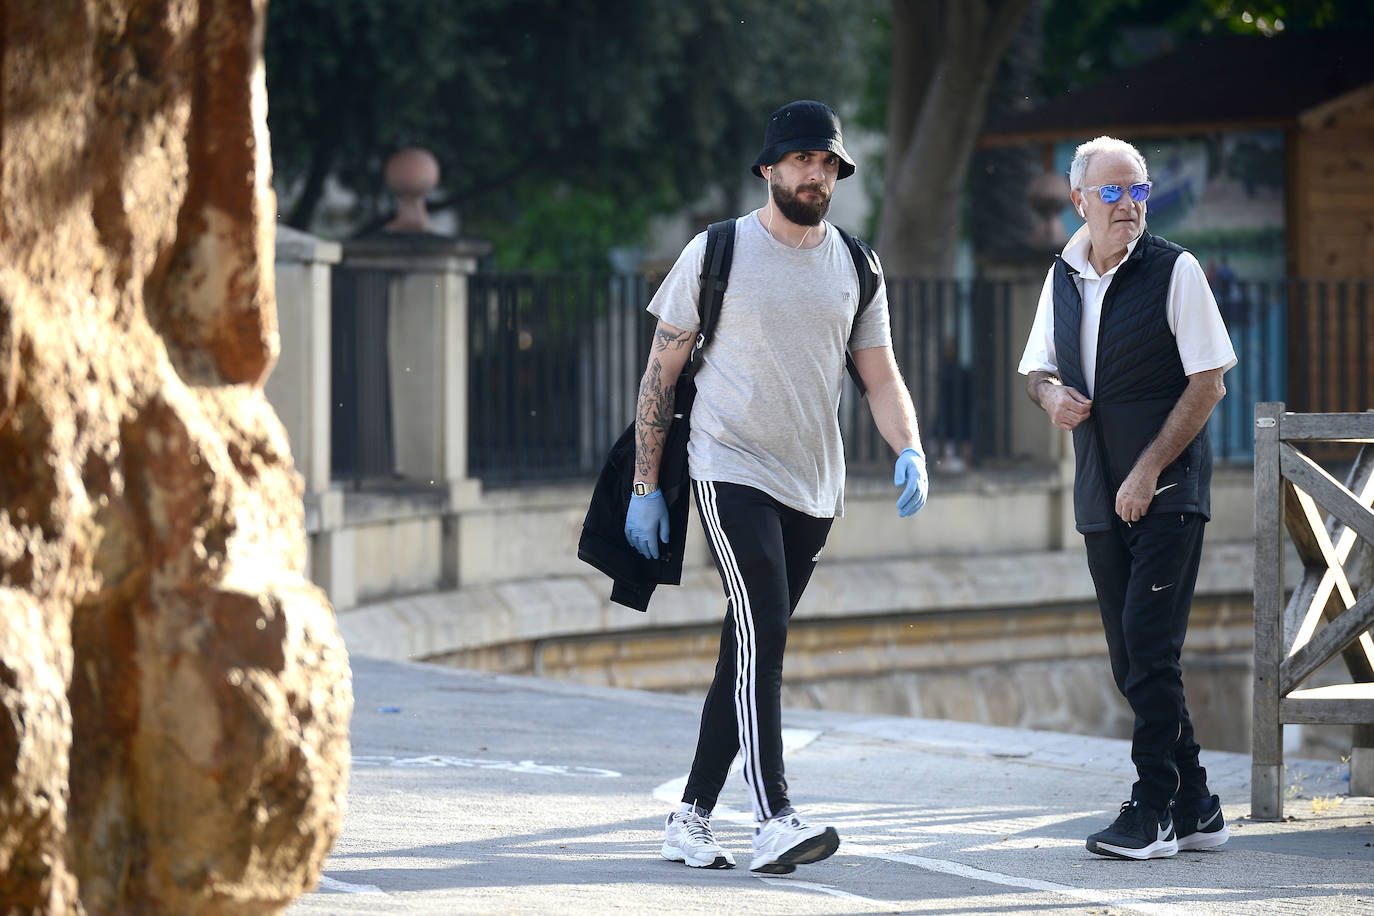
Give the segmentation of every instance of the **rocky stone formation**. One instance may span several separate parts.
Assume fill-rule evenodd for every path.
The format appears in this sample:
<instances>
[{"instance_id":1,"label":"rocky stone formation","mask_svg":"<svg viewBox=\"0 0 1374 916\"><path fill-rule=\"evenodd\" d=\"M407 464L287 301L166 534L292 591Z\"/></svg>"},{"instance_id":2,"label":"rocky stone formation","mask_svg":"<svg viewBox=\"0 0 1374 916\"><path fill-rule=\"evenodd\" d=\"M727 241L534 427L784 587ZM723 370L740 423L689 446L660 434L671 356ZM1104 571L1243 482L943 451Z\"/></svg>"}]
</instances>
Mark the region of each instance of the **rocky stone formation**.
<instances>
[{"instance_id":1,"label":"rocky stone formation","mask_svg":"<svg viewBox=\"0 0 1374 916\"><path fill-rule=\"evenodd\" d=\"M274 217L260 47L266 0L49 0L5 5L0 27L0 906L4 913L272 914L314 885L341 823L349 756L347 726L352 700L347 657L326 597L303 578L305 547L301 490L282 427L260 390L277 350L271 245Z\"/></svg>"}]
</instances>

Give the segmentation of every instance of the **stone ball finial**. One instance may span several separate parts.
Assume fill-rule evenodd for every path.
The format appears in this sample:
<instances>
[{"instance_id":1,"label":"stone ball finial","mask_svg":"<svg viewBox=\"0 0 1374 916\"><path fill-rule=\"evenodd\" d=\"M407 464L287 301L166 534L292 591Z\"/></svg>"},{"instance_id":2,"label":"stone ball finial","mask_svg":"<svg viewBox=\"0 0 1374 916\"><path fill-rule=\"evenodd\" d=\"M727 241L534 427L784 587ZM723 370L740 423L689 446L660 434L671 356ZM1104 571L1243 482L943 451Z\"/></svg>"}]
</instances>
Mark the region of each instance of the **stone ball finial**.
<instances>
[{"instance_id":1,"label":"stone ball finial","mask_svg":"<svg viewBox=\"0 0 1374 916\"><path fill-rule=\"evenodd\" d=\"M1063 175L1047 170L1032 180L1027 188L1027 199L1034 216L1032 228L1025 241L1033 247L1056 248L1064 242L1064 232L1058 216L1069 200L1069 187L1067 179Z\"/></svg>"},{"instance_id":2,"label":"stone ball finial","mask_svg":"<svg viewBox=\"0 0 1374 916\"><path fill-rule=\"evenodd\" d=\"M433 228L425 204L426 195L438 186L440 174L438 160L427 150L416 147L408 147L399 150L388 159L384 172L384 180L388 190L398 199L396 216L384 228L391 232L432 232Z\"/></svg>"}]
</instances>

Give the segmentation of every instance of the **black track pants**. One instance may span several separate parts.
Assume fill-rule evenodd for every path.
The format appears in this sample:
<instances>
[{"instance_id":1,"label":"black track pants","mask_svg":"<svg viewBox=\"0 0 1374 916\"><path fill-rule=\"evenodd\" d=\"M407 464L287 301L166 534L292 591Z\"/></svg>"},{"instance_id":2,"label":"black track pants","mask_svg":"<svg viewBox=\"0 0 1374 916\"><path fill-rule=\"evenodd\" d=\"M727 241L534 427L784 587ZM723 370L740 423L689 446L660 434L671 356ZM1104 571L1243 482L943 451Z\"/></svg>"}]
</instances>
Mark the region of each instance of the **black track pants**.
<instances>
[{"instance_id":1,"label":"black track pants","mask_svg":"<svg viewBox=\"0 0 1374 916\"><path fill-rule=\"evenodd\" d=\"M697 748L682 800L713 810L737 751L742 754L743 772L757 820L765 820L789 804L783 769L780 706L783 661L789 620L808 582L834 519L812 517L787 507L757 489L735 484L693 481L701 520L724 586L727 608L714 678L704 703Z\"/></svg>"},{"instance_id":2,"label":"black track pants","mask_svg":"<svg viewBox=\"0 0 1374 916\"><path fill-rule=\"evenodd\" d=\"M1208 796L1205 770L1199 763L1200 751L1185 701L1180 660L1202 548L1204 519L1198 514L1161 513L1149 515L1132 525L1118 524L1112 531L1085 535L1089 568L1095 585L1115 682L1135 714L1132 755L1138 776L1130 797L1159 810L1175 799L1199 799Z\"/></svg>"}]
</instances>

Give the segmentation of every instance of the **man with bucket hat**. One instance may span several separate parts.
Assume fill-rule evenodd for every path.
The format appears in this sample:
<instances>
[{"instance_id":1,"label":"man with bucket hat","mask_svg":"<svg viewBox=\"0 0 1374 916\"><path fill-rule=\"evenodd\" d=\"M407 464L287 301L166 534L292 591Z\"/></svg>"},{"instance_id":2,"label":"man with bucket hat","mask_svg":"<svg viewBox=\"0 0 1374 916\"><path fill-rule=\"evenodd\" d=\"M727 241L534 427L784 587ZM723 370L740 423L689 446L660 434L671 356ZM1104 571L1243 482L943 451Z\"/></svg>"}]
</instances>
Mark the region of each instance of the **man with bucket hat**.
<instances>
[{"instance_id":1,"label":"man with bucket hat","mask_svg":"<svg viewBox=\"0 0 1374 916\"><path fill-rule=\"evenodd\" d=\"M837 415L847 350L868 395L876 426L894 451L898 515L911 516L926 502L927 474L912 401L893 357L886 295L875 256L876 289L860 316L861 284L847 243L825 217L836 181L855 172L835 112L819 101L792 101L772 114L752 173L768 181L767 203L735 221L732 265L712 338L699 352L686 456L698 511L724 587L727 606L715 675L703 707L697 748L679 808L666 821L662 856L698 868L733 868L735 858L714 839L709 818L738 752L756 820L751 871L780 875L833 855L840 841L834 827L809 825L791 805L784 776L780 713L781 680L788 622L816 565L834 519L842 513L845 466ZM657 486L662 450L673 415L675 386L697 339L701 321L698 305L707 232L689 242L647 308L659 319L637 402L635 484L625 523L626 538L643 556L657 558L669 535L668 510Z\"/></svg>"}]
</instances>

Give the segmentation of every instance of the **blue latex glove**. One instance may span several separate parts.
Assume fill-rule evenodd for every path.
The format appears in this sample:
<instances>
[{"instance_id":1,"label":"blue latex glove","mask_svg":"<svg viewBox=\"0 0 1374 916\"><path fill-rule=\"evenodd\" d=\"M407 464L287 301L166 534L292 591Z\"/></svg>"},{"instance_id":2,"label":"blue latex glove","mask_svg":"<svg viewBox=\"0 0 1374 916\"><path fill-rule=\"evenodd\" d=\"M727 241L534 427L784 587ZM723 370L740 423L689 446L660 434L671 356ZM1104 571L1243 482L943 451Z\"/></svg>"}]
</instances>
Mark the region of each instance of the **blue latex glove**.
<instances>
[{"instance_id":1,"label":"blue latex glove","mask_svg":"<svg viewBox=\"0 0 1374 916\"><path fill-rule=\"evenodd\" d=\"M625 534L629 542L642 555L647 558L658 559L660 555L659 542L668 543L670 536L669 512L660 489L645 496L631 495L625 526Z\"/></svg>"},{"instance_id":2,"label":"blue latex glove","mask_svg":"<svg viewBox=\"0 0 1374 916\"><path fill-rule=\"evenodd\" d=\"M925 505L928 493L928 478L924 456L914 448L905 448L896 460L894 476L894 485L905 488L896 503L899 516L905 518L914 514Z\"/></svg>"}]
</instances>

